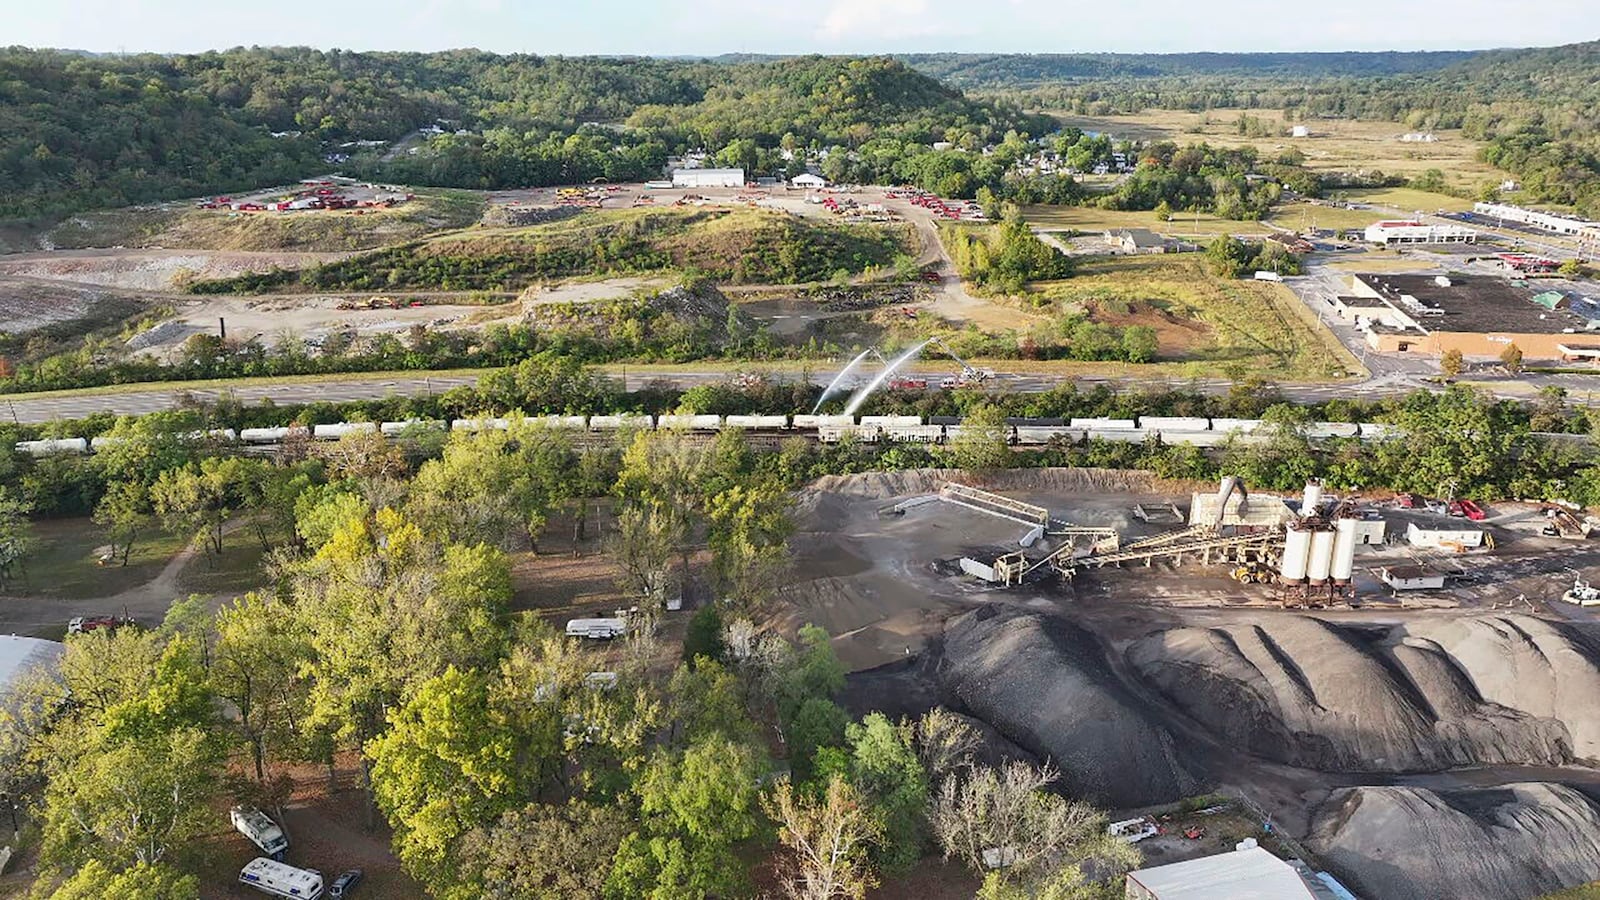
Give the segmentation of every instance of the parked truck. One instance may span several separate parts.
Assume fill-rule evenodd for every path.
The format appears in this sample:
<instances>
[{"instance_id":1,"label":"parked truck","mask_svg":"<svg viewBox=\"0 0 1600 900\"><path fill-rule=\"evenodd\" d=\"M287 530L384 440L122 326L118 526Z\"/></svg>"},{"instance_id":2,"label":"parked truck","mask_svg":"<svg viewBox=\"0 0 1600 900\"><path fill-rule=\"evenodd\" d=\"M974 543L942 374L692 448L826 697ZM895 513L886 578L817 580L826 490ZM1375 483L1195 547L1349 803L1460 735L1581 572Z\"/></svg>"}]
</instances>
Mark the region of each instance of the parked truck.
<instances>
[{"instance_id":1,"label":"parked truck","mask_svg":"<svg viewBox=\"0 0 1600 900\"><path fill-rule=\"evenodd\" d=\"M236 829L272 859L281 861L289 845L288 840L281 827L257 808L248 806L235 806L230 811L230 820Z\"/></svg>"},{"instance_id":2,"label":"parked truck","mask_svg":"<svg viewBox=\"0 0 1600 900\"><path fill-rule=\"evenodd\" d=\"M240 882L268 894L294 900L320 900L324 895L322 874L315 870L302 869L265 857L258 857L245 866L238 877Z\"/></svg>"}]
</instances>

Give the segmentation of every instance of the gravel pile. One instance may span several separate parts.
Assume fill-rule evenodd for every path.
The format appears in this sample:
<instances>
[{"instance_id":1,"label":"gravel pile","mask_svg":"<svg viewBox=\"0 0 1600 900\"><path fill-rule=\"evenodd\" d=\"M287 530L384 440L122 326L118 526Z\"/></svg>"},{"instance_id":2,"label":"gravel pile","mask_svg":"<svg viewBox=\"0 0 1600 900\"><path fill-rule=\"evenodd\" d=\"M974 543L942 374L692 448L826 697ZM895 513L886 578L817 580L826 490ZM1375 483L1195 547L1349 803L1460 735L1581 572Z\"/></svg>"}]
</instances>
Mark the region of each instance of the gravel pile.
<instances>
[{"instance_id":1,"label":"gravel pile","mask_svg":"<svg viewBox=\"0 0 1600 900\"><path fill-rule=\"evenodd\" d=\"M1569 786L1545 783L1519 783L1497 788L1441 790L1401 787L1359 787L1336 791L1321 809L1310 843L1323 862L1362 896L1387 900L1437 900L1441 898L1494 898L1500 900L1530 898L1600 879L1600 806Z\"/></svg>"},{"instance_id":2,"label":"gravel pile","mask_svg":"<svg viewBox=\"0 0 1600 900\"><path fill-rule=\"evenodd\" d=\"M1554 766L1592 755L1600 707L1578 699L1600 695L1595 652L1581 639L1538 620L1516 616L1469 618L1369 629L1345 627L1306 616L1280 616L1249 624L1167 630L1139 640L1128 649L1128 659L1142 678L1227 742L1274 760L1329 771L1368 772L1434 771L1459 766L1513 763Z\"/></svg>"},{"instance_id":3,"label":"gravel pile","mask_svg":"<svg viewBox=\"0 0 1600 900\"><path fill-rule=\"evenodd\" d=\"M1076 626L1019 609L991 606L955 618L946 626L941 684L972 714L1030 753L1053 760L1062 771L1061 787L1070 795L1121 809L1175 800L1193 791L1195 784L1179 757L1170 734L1147 717L1137 701L1115 682L1093 637Z\"/></svg>"}]
</instances>

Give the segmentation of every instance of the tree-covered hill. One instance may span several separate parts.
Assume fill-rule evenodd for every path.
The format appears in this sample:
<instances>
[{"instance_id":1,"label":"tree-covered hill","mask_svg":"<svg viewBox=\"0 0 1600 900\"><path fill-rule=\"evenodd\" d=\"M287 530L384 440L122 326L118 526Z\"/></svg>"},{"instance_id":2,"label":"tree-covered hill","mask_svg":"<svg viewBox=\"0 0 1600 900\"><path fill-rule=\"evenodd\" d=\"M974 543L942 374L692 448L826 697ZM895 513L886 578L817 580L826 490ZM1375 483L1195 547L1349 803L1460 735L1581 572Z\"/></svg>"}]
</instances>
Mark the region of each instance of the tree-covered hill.
<instances>
[{"instance_id":1,"label":"tree-covered hill","mask_svg":"<svg viewBox=\"0 0 1600 900\"><path fill-rule=\"evenodd\" d=\"M66 212L283 182L317 171L324 152L353 140L394 141L422 127L442 125L446 133L385 166L374 153L350 161L357 173L450 186L494 187L654 175L668 153L704 148L717 153L734 141L749 141L735 155L778 147L851 144L882 135L925 142L969 134L981 141L997 140L1009 129L1041 128L1041 121L992 103L978 102L888 58L806 57L728 65L696 60L498 55L474 51L430 53L363 53L292 48L245 48L191 55L112 57L12 48L0 51L0 219Z\"/></svg>"},{"instance_id":2,"label":"tree-covered hill","mask_svg":"<svg viewBox=\"0 0 1600 900\"><path fill-rule=\"evenodd\" d=\"M910 54L898 57L914 68L963 89L1028 87L1055 82L1085 79L1215 76L1288 78L1367 77L1436 71L1479 55L1477 51L1389 51L1379 52L1107 54L978 54L956 53Z\"/></svg>"}]
</instances>

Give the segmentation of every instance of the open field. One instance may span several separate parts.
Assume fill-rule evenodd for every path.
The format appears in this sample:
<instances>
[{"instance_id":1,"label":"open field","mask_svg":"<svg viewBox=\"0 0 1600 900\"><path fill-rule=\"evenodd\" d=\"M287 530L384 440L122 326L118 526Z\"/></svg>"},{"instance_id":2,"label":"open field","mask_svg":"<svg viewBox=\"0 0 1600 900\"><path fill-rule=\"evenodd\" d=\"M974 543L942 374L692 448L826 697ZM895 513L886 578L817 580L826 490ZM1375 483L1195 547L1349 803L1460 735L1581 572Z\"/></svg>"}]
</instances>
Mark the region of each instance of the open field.
<instances>
[{"instance_id":1,"label":"open field","mask_svg":"<svg viewBox=\"0 0 1600 900\"><path fill-rule=\"evenodd\" d=\"M1196 254L1163 254L1157 255L1095 258L1086 262L1073 279L1035 285L1035 300L1052 302L1064 310L1082 309L1093 319L1119 325L1147 324L1157 329L1160 358L1184 363L1188 375L1216 374L1238 368L1267 377L1294 380L1340 378L1362 371L1359 364L1333 337L1311 320L1303 305L1282 284L1218 278L1206 269L1204 260Z\"/></svg>"},{"instance_id":2,"label":"open field","mask_svg":"<svg viewBox=\"0 0 1600 900\"><path fill-rule=\"evenodd\" d=\"M36 551L28 560L26 577L9 588L20 593L67 599L84 599L112 596L132 586L152 581L187 543L152 526L146 536L135 542L127 567L116 564L99 565L98 557L108 547L105 530L85 518L39 520L34 527Z\"/></svg>"},{"instance_id":3,"label":"open field","mask_svg":"<svg viewBox=\"0 0 1600 900\"><path fill-rule=\"evenodd\" d=\"M1346 120L1314 120L1303 123L1286 123L1278 110L1215 109L1205 112L1154 110L1131 116L1092 117L1057 115L1063 125L1125 138L1174 141L1180 144L1205 142L1220 146L1255 146L1262 156L1275 156L1292 147L1306 156L1306 167L1318 171L1376 171L1413 177L1433 168L1443 172L1450 187L1474 191L1485 182L1497 183L1512 176L1476 159L1481 143L1463 137L1459 130L1433 130L1438 140L1432 143L1407 143L1400 140L1402 134L1415 130L1398 123ZM1282 136L1250 137L1238 134L1235 124L1242 113L1276 124L1286 133L1291 124L1307 124L1312 131L1308 138Z\"/></svg>"},{"instance_id":4,"label":"open field","mask_svg":"<svg viewBox=\"0 0 1600 900\"><path fill-rule=\"evenodd\" d=\"M1095 233L1126 228L1144 228L1175 237L1212 238L1222 234L1255 235L1266 233L1270 230L1256 222L1222 219L1209 214L1182 213L1169 222L1161 220L1153 211L1130 211L1104 210L1093 207L1074 206L1033 205L1022 208L1023 217L1035 229L1050 231L1072 231Z\"/></svg>"},{"instance_id":5,"label":"open field","mask_svg":"<svg viewBox=\"0 0 1600 900\"><path fill-rule=\"evenodd\" d=\"M485 195L478 192L430 188L420 190L413 200L395 207L354 210L307 210L290 213L195 209L190 201L176 201L158 205L90 212L76 215L38 234L32 241L39 249L74 249L119 247L170 248L246 251L293 250L316 252L349 252L417 239L439 231L465 227L477 221L486 205Z\"/></svg>"}]
</instances>

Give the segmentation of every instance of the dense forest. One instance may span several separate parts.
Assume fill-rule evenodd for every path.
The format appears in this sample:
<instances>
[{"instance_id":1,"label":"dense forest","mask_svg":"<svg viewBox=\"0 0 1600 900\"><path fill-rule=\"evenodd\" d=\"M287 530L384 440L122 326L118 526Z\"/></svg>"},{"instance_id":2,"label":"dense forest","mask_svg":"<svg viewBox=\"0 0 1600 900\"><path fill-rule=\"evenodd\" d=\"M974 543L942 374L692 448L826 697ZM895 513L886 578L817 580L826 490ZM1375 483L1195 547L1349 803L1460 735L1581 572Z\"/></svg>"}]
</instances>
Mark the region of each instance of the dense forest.
<instances>
[{"instance_id":1,"label":"dense forest","mask_svg":"<svg viewBox=\"0 0 1600 900\"><path fill-rule=\"evenodd\" d=\"M910 54L899 56L906 64L945 82L963 88L1015 87L1076 79L1149 78L1168 76L1343 77L1381 76L1434 71L1479 55L1473 51L1390 51L1370 52L1108 54L983 54L949 53Z\"/></svg>"},{"instance_id":2,"label":"dense forest","mask_svg":"<svg viewBox=\"0 0 1600 900\"><path fill-rule=\"evenodd\" d=\"M479 188L633 178L656 174L668 153L703 148L737 157L786 148L857 144L883 135L929 144L936 140L995 141L1012 128L1044 130L1044 122L995 104L975 102L892 59L812 57L736 65L674 60L502 56L474 51L431 53L361 53L293 48L241 49L192 55L105 57L11 48L0 52L0 218L55 214L292 180L318 171L327 151L349 151L351 171L420 183ZM429 125L445 131L385 164L382 153L341 146L355 140L394 142Z\"/></svg>"}]
</instances>

